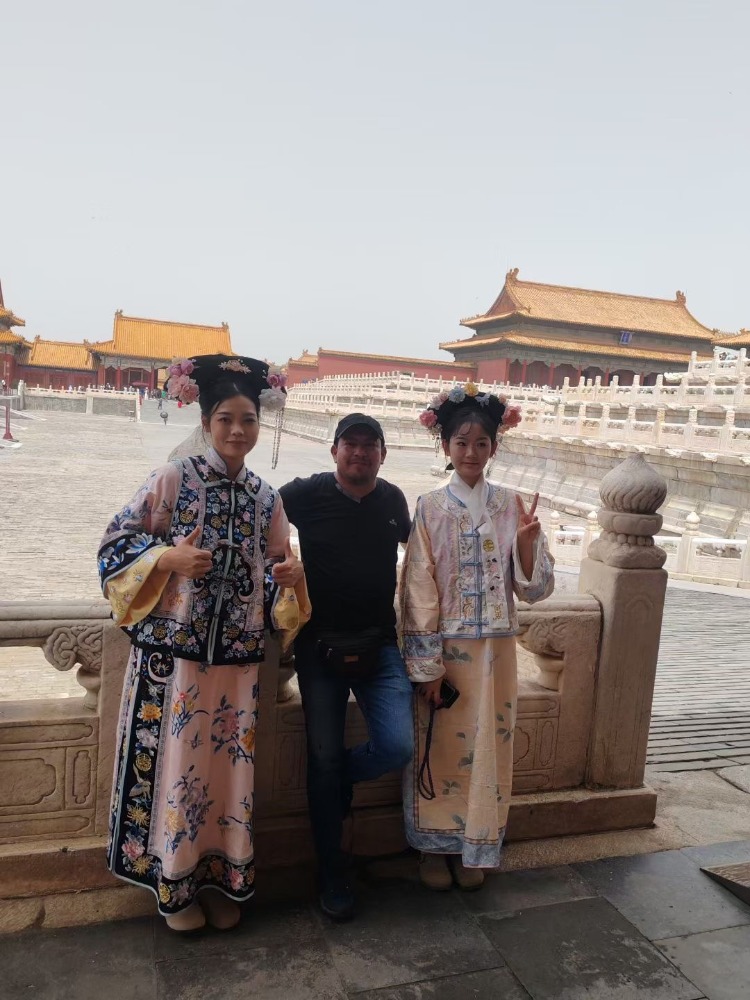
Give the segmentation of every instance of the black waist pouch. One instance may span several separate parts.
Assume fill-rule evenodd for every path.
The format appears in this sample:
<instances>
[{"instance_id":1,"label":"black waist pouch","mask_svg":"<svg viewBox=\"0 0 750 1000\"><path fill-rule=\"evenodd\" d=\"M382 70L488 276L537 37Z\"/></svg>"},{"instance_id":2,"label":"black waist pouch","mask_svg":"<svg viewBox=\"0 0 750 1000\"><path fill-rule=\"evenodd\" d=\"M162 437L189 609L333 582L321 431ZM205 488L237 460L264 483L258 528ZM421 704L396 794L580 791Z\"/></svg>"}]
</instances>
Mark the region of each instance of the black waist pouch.
<instances>
[{"instance_id":1,"label":"black waist pouch","mask_svg":"<svg viewBox=\"0 0 750 1000\"><path fill-rule=\"evenodd\" d=\"M324 630L318 633L318 652L321 659L331 671L347 681L363 680L375 674L378 668L380 650L383 644L383 634L379 626L355 631Z\"/></svg>"}]
</instances>

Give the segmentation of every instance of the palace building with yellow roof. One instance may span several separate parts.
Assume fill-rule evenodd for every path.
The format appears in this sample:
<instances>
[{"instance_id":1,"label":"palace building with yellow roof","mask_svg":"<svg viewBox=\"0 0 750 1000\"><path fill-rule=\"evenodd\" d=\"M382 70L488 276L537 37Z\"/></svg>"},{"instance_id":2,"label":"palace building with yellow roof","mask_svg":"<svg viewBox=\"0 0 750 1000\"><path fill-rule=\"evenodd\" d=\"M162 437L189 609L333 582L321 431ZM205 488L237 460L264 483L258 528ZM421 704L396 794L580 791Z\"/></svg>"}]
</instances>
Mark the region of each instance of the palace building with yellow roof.
<instances>
[{"instance_id":1,"label":"palace building with yellow roof","mask_svg":"<svg viewBox=\"0 0 750 1000\"><path fill-rule=\"evenodd\" d=\"M631 385L636 374L642 384L653 384L659 374L687 369L693 351L700 357L709 357L720 339L725 347L726 336L701 324L687 309L686 296L679 290L673 299L660 299L532 282L519 280L517 268L510 270L500 293L486 313L461 320L461 325L472 331L472 337L441 343L441 348L452 353L458 362L475 364L478 380L560 387L567 376L574 385L581 379L600 378L605 385L616 375L621 385Z\"/></svg>"},{"instance_id":2,"label":"palace building with yellow roof","mask_svg":"<svg viewBox=\"0 0 750 1000\"><path fill-rule=\"evenodd\" d=\"M517 267L508 272L502 289L487 312L460 321L472 336L439 344L453 359L428 359L322 348L288 360L286 367L290 386L329 376L402 372L422 377L560 387L566 377L572 382L599 377L605 385L616 375L621 385L631 385L636 375L643 385L653 384L659 374L687 370L693 351L701 358L711 358L714 349L750 348L750 332L743 330L733 336L704 326L688 310L684 293L678 291L673 299L661 299L519 280ZM8 386L23 380L31 387L61 388L90 386L150 390L162 385L172 358L212 353L233 354L228 324L214 326L132 317L116 311L110 340L69 342L26 337L17 330L26 324L4 306L0 287L0 374Z\"/></svg>"},{"instance_id":3,"label":"palace building with yellow roof","mask_svg":"<svg viewBox=\"0 0 750 1000\"><path fill-rule=\"evenodd\" d=\"M126 316L120 311L115 313L111 339L95 342L67 342L43 339L39 335L29 340L11 329L26 324L3 307L0 311L0 373L9 386L22 380L30 387L57 389L99 387L152 390L163 384L167 367L174 358L216 353L233 355L229 325L210 326Z\"/></svg>"}]
</instances>

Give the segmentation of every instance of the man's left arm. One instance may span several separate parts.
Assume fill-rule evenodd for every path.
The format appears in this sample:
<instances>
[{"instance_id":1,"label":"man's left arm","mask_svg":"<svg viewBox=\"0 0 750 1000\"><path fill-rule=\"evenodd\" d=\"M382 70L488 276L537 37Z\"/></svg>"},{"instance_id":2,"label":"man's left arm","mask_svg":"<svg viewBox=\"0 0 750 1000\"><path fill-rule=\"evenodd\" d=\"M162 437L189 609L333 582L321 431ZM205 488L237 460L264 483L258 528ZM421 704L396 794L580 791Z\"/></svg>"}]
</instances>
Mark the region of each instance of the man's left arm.
<instances>
[{"instance_id":1,"label":"man's left arm","mask_svg":"<svg viewBox=\"0 0 750 1000\"><path fill-rule=\"evenodd\" d=\"M399 541L404 544L408 541L412 523L406 499L402 491L396 487L395 499L396 511L396 516L399 532Z\"/></svg>"}]
</instances>

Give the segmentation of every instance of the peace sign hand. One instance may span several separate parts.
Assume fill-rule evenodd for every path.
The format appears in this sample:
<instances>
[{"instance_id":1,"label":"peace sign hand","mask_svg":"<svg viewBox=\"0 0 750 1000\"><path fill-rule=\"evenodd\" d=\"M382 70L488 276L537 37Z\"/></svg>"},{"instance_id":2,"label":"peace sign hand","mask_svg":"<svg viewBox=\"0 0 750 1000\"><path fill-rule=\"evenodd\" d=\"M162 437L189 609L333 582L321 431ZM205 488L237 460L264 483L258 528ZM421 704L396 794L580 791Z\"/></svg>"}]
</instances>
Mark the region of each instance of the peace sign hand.
<instances>
[{"instance_id":1,"label":"peace sign hand","mask_svg":"<svg viewBox=\"0 0 750 1000\"><path fill-rule=\"evenodd\" d=\"M541 526L538 518L535 514L539 498L539 494L535 493L530 509L527 511L521 497L516 493L516 504L518 511L518 519L517 538L520 549L532 545L539 535L541 530Z\"/></svg>"}]
</instances>

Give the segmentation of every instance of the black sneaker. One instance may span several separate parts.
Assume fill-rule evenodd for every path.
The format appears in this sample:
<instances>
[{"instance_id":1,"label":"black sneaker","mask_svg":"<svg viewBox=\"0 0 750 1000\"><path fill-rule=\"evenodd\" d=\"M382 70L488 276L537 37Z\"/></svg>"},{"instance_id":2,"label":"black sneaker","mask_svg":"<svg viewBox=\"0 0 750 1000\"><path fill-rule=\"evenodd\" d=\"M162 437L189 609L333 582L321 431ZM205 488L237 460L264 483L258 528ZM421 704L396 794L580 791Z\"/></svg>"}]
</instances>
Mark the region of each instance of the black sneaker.
<instances>
[{"instance_id":1,"label":"black sneaker","mask_svg":"<svg viewBox=\"0 0 750 1000\"><path fill-rule=\"evenodd\" d=\"M354 893L347 879L342 876L335 876L325 880L319 896L319 904L323 913L334 921L342 922L351 919L354 915L355 900Z\"/></svg>"}]
</instances>

